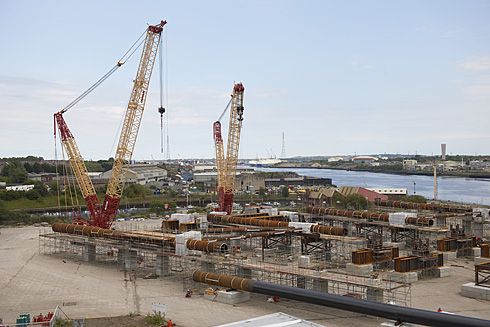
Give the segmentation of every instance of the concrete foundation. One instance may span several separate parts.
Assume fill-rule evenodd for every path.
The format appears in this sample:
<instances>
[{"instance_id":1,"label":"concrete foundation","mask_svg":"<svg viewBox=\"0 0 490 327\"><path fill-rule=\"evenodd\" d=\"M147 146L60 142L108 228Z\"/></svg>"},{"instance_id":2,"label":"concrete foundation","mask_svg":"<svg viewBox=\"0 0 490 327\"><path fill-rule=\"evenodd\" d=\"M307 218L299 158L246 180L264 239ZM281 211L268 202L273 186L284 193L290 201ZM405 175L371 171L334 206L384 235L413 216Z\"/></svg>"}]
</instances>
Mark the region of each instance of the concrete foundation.
<instances>
[{"instance_id":1,"label":"concrete foundation","mask_svg":"<svg viewBox=\"0 0 490 327\"><path fill-rule=\"evenodd\" d=\"M219 290L212 294L205 294L204 297L209 300L232 305L245 302L249 300L250 300L250 293L248 292L234 291L225 291Z\"/></svg>"},{"instance_id":2,"label":"concrete foundation","mask_svg":"<svg viewBox=\"0 0 490 327\"><path fill-rule=\"evenodd\" d=\"M168 276L170 273L170 260L168 256L164 255L157 255L156 257L155 270L156 275L161 276Z\"/></svg>"},{"instance_id":3,"label":"concrete foundation","mask_svg":"<svg viewBox=\"0 0 490 327\"><path fill-rule=\"evenodd\" d=\"M490 302L490 287L478 286L474 284L476 283L466 283L468 284L463 284L461 288L461 295L466 297L484 300L489 300Z\"/></svg>"},{"instance_id":4,"label":"concrete foundation","mask_svg":"<svg viewBox=\"0 0 490 327\"><path fill-rule=\"evenodd\" d=\"M418 280L418 276L417 272L408 272L404 273L393 271L388 273L388 279L392 280L393 281L403 283L413 283L417 281Z\"/></svg>"},{"instance_id":5,"label":"concrete foundation","mask_svg":"<svg viewBox=\"0 0 490 327\"><path fill-rule=\"evenodd\" d=\"M456 251L452 252L448 251L449 252L438 252L443 254L443 261L446 262L456 260L457 256L457 252Z\"/></svg>"},{"instance_id":6,"label":"concrete foundation","mask_svg":"<svg viewBox=\"0 0 490 327\"><path fill-rule=\"evenodd\" d=\"M84 245L83 250L83 261L88 262L95 262L96 260L96 246L97 245L88 243Z\"/></svg>"},{"instance_id":7,"label":"concrete foundation","mask_svg":"<svg viewBox=\"0 0 490 327\"><path fill-rule=\"evenodd\" d=\"M479 256L474 258L474 264L476 265L487 262L490 262L490 258L487 258Z\"/></svg>"},{"instance_id":8,"label":"concrete foundation","mask_svg":"<svg viewBox=\"0 0 490 327\"><path fill-rule=\"evenodd\" d=\"M470 249L469 254L470 257L473 258L479 257L481 254L481 248L477 247L474 247ZM490 262L490 257L489 260Z\"/></svg>"},{"instance_id":9,"label":"concrete foundation","mask_svg":"<svg viewBox=\"0 0 490 327\"><path fill-rule=\"evenodd\" d=\"M372 264L358 265L351 263L347 263L346 268L347 273L349 274L361 276L370 276L373 272L373 266Z\"/></svg>"},{"instance_id":10,"label":"concrete foundation","mask_svg":"<svg viewBox=\"0 0 490 327\"><path fill-rule=\"evenodd\" d=\"M450 267L447 267L443 266L441 267L435 268L434 270L436 274L436 276L442 278L442 277L446 277L450 276Z\"/></svg>"}]
</instances>

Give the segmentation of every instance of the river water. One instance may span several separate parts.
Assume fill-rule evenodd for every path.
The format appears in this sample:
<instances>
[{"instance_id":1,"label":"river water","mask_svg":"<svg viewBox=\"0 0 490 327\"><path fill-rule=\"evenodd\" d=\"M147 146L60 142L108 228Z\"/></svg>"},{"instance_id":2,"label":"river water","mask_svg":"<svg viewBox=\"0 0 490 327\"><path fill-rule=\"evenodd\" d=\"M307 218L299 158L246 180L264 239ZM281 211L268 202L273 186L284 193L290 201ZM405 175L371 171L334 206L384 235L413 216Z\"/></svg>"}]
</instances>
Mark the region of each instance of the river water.
<instances>
[{"instance_id":1,"label":"river water","mask_svg":"<svg viewBox=\"0 0 490 327\"><path fill-rule=\"evenodd\" d=\"M304 176L330 178L332 179L332 183L338 186L359 186L367 188L406 188L410 195L414 194L414 187L416 193L429 199L433 198L433 176L409 175L400 175L368 172L325 169L291 168L256 168L257 170L269 172L284 171L290 171ZM438 177L438 199L443 200L481 204L490 205L490 180L459 177Z\"/></svg>"}]
</instances>

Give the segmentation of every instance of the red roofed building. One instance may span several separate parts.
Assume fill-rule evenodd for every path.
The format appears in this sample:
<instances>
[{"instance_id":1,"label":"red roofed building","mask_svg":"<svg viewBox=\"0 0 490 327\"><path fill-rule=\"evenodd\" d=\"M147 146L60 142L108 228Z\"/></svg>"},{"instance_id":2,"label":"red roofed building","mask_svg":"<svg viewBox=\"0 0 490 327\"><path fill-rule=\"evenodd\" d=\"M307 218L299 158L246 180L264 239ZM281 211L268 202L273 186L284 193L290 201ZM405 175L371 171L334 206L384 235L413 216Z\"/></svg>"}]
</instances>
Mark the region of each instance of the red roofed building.
<instances>
[{"instance_id":1,"label":"red roofed building","mask_svg":"<svg viewBox=\"0 0 490 327\"><path fill-rule=\"evenodd\" d=\"M358 194L364 197L365 198L370 202L375 202L376 199L384 200L388 200L388 196L383 194L378 193L374 191L369 190L365 188L359 187L343 186L339 188L338 187L338 192L345 196L347 196L353 194Z\"/></svg>"}]
</instances>

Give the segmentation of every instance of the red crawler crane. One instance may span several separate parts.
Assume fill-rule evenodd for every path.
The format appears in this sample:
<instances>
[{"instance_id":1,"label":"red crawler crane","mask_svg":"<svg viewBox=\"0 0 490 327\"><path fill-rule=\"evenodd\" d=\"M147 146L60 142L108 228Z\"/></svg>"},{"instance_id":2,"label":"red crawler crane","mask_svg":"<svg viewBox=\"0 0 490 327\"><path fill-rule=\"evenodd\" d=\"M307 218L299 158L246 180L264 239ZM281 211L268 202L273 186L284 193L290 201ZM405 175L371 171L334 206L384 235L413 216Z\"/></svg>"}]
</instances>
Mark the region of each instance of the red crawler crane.
<instances>
[{"instance_id":1,"label":"red crawler crane","mask_svg":"<svg viewBox=\"0 0 490 327\"><path fill-rule=\"evenodd\" d=\"M243 118L243 110L244 112L243 101L244 87L242 83L238 83L234 85L231 101L231 105L226 158L224 156L224 151L223 140L221 130L221 119L228 108L229 104L223 113L217 121L213 125L213 132L215 143L217 172L218 178L217 183L219 210L231 214L233 207L233 199L235 188L235 181L239 150L240 136Z\"/></svg>"}]
</instances>

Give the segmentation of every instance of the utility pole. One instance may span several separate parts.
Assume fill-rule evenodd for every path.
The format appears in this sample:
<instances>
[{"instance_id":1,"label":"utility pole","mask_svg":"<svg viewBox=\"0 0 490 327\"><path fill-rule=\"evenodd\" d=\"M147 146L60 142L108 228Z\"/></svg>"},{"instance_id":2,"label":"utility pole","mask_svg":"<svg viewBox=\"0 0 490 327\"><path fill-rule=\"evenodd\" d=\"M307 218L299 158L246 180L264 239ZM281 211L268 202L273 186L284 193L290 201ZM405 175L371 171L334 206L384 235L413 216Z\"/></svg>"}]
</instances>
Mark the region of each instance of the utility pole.
<instances>
[{"instance_id":1,"label":"utility pole","mask_svg":"<svg viewBox=\"0 0 490 327\"><path fill-rule=\"evenodd\" d=\"M285 135L283 131L282 133L282 145L281 158L285 158L286 156L285 140Z\"/></svg>"},{"instance_id":2,"label":"utility pole","mask_svg":"<svg viewBox=\"0 0 490 327\"><path fill-rule=\"evenodd\" d=\"M433 169L434 177L434 200L437 200L438 194L437 176L437 167L434 163Z\"/></svg>"}]
</instances>

